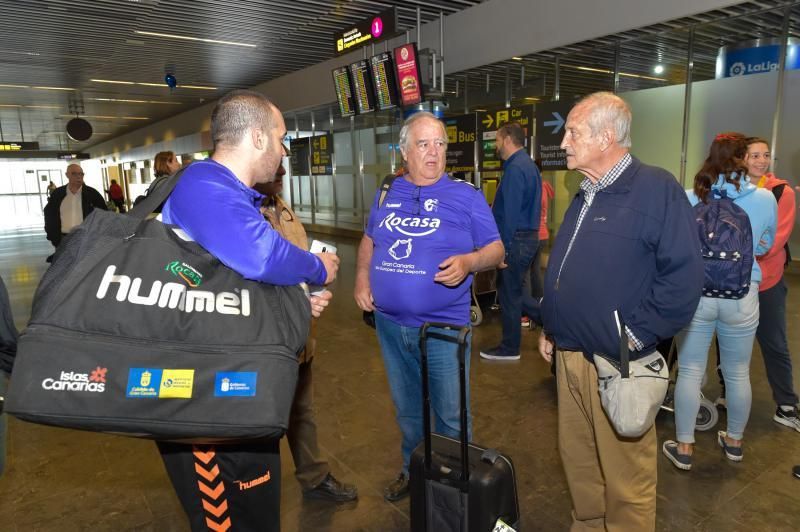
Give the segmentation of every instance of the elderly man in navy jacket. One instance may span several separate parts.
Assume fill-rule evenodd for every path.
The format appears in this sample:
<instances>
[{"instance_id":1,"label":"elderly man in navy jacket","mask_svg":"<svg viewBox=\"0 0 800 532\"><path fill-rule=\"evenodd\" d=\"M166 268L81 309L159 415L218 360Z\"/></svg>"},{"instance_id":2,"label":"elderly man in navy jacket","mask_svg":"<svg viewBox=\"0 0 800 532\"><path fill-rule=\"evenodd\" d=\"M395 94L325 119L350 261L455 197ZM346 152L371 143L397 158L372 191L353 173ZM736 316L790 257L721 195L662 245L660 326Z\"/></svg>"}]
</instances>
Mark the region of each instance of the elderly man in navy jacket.
<instances>
[{"instance_id":1,"label":"elderly man in navy jacket","mask_svg":"<svg viewBox=\"0 0 800 532\"><path fill-rule=\"evenodd\" d=\"M481 358L495 360L518 360L520 356L523 281L539 249L538 237L541 207L541 177L537 167L525 150L525 131L519 123L511 122L501 127L496 134L496 150L503 162L504 173L493 204L492 210L506 253L503 263L499 266L498 295L502 311L502 341L495 347L480 350Z\"/></svg>"},{"instance_id":2,"label":"elderly man in navy jacket","mask_svg":"<svg viewBox=\"0 0 800 532\"><path fill-rule=\"evenodd\" d=\"M659 341L673 336L690 321L699 303L704 273L693 213L685 194L675 178L665 170L643 164L629 154L631 113L625 101L610 93L595 93L578 102L569 114L561 147L566 150L568 167L585 175L579 192L568 209L552 250L546 274L542 307L543 332L539 341L540 353L548 362L556 355L559 425L559 448L573 503L573 531L596 527L612 530L655 530L657 444L654 426L639 439L619 438L602 409L592 353L602 353L619 359L620 334L626 334L633 359L652 353ZM620 332L617 315L625 326Z\"/></svg>"}]
</instances>

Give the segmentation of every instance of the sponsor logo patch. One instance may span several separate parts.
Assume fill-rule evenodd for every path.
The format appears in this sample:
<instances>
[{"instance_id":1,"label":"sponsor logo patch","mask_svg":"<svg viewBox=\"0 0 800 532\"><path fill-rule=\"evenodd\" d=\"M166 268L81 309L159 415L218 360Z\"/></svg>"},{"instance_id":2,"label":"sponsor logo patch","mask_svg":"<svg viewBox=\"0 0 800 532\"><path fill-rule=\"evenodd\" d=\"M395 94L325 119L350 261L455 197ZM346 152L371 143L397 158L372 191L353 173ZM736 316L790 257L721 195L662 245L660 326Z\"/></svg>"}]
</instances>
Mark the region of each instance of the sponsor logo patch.
<instances>
[{"instance_id":1,"label":"sponsor logo patch","mask_svg":"<svg viewBox=\"0 0 800 532\"><path fill-rule=\"evenodd\" d=\"M258 372L217 372L215 377L214 394L215 397L252 397L256 395L256 391Z\"/></svg>"},{"instance_id":2,"label":"sponsor logo patch","mask_svg":"<svg viewBox=\"0 0 800 532\"><path fill-rule=\"evenodd\" d=\"M165 270L170 272L173 275L185 281L188 286L194 288L198 287L202 282L202 274L197 270L188 264L178 261L172 261L166 265Z\"/></svg>"},{"instance_id":3,"label":"sponsor logo patch","mask_svg":"<svg viewBox=\"0 0 800 532\"><path fill-rule=\"evenodd\" d=\"M158 398L159 392L162 375L162 369L156 368L130 368L129 375L126 391L126 396L130 398Z\"/></svg>"},{"instance_id":4,"label":"sponsor logo patch","mask_svg":"<svg viewBox=\"0 0 800 532\"><path fill-rule=\"evenodd\" d=\"M159 398L183 398L187 399L192 397L194 374L194 369L164 369L162 375L160 383Z\"/></svg>"},{"instance_id":5,"label":"sponsor logo patch","mask_svg":"<svg viewBox=\"0 0 800 532\"><path fill-rule=\"evenodd\" d=\"M407 236L423 236L434 233L440 227L441 221L439 218L431 218L425 217L421 218L415 217L403 217L397 216L395 212L391 212L380 222L379 227L384 227L390 232L396 231Z\"/></svg>"},{"instance_id":6,"label":"sponsor logo patch","mask_svg":"<svg viewBox=\"0 0 800 532\"><path fill-rule=\"evenodd\" d=\"M44 379L41 384L42 388L49 391L78 392L86 392L101 393L105 391L107 368L98 366L89 373L83 373L72 371L61 371L57 377L49 377Z\"/></svg>"}]
</instances>

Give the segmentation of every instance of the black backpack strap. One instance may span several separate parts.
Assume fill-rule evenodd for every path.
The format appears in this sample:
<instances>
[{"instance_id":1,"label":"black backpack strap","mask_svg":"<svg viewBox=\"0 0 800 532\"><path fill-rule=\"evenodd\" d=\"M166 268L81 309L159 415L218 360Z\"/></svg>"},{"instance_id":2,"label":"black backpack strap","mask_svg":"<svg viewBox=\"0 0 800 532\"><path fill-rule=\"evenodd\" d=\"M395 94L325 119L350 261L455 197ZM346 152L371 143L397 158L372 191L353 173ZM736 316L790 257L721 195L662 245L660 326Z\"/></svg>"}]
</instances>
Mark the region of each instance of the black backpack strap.
<instances>
[{"instance_id":1,"label":"black backpack strap","mask_svg":"<svg viewBox=\"0 0 800 532\"><path fill-rule=\"evenodd\" d=\"M787 184L783 183L772 188L772 192L777 202L779 202L782 195ZM789 246L787 242L784 246L784 248L786 255L784 266L784 268L788 267L791 261L791 255Z\"/></svg>"},{"instance_id":2,"label":"black backpack strap","mask_svg":"<svg viewBox=\"0 0 800 532\"><path fill-rule=\"evenodd\" d=\"M383 203L393 183L397 179L398 175L391 174L384 177L380 187L380 194L378 202L378 207L382 206Z\"/></svg>"},{"instance_id":3,"label":"black backpack strap","mask_svg":"<svg viewBox=\"0 0 800 532\"><path fill-rule=\"evenodd\" d=\"M144 199L137 204L129 211L129 215L142 220L146 219L148 215L156 211L167 199L177 184L181 176L188 166L179 171L153 190L148 192Z\"/></svg>"}]
</instances>

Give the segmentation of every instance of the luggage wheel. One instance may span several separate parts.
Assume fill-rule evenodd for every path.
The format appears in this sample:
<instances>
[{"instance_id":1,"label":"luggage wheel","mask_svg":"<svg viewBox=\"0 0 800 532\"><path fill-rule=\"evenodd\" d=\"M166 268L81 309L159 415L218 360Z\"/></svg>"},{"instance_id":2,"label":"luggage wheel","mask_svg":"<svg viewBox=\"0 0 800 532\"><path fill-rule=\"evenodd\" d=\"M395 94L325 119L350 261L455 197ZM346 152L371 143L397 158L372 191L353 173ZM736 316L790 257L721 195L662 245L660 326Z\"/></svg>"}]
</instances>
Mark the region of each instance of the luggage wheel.
<instances>
[{"instance_id":1,"label":"luggage wheel","mask_svg":"<svg viewBox=\"0 0 800 532\"><path fill-rule=\"evenodd\" d=\"M701 397L700 404L696 421L696 430L701 431L707 431L713 428L717 423L719 418L719 414L714 404L709 400L704 397Z\"/></svg>"}]
</instances>

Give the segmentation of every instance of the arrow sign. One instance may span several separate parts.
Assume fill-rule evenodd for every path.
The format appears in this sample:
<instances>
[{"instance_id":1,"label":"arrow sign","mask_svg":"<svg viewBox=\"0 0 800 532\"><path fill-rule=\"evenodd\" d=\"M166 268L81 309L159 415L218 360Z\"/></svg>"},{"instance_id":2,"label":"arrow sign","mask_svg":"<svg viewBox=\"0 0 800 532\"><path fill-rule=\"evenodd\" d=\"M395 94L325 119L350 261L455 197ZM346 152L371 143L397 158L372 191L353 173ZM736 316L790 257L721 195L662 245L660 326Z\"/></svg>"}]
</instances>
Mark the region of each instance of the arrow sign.
<instances>
[{"instance_id":1,"label":"arrow sign","mask_svg":"<svg viewBox=\"0 0 800 532\"><path fill-rule=\"evenodd\" d=\"M485 127L487 130L491 128L494 123L494 118L493 120L492 115L486 115L486 117L482 122L482 123Z\"/></svg>"},{"instance_id":2,"label":"arrow sign","mask_svg":"<svg viewBox=\"0 0 800 532\"><path fill-rule=\"evenodd\" d=\"M551 112L551 115L556 119L549 121L543 122L544 127L553 127L552 134L558 134L561 129L565 123L565 121L561 114L557 112Z\"/></svg>"}]
</instances>

